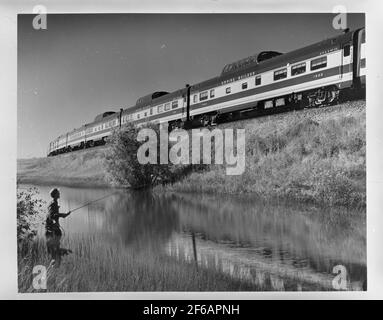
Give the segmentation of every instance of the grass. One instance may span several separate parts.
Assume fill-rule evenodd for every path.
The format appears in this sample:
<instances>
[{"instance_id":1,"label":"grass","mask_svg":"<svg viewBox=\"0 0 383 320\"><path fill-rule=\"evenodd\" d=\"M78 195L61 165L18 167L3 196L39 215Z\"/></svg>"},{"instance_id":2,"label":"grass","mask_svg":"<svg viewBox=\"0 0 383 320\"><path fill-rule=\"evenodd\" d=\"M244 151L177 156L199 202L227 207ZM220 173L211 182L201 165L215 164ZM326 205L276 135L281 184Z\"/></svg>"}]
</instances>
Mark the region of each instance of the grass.
<instances>
[{"instance_id":1,"label":"grass","mask_svg":"<svg viewBox=\"0 0 383 320\"><path fill-rule=\"evenodd\" d=\"M98 147L98 148L75 152L52 157L25 159L18 159L17 166L17 177L18 183L45 185L58 184L66 186L79 187L84 187L88 186L97 187L104 187L109 185L105 178L103 163L105 156L106 147Z\"/></svg>"},{"instance_id":2,"label":"grass","mask_svg":"<svg viewBox=\"0 0 383 320\"><path fill-rule=\"evenodd\" d=\"M320 204L347 206L353 207L358 206L364 207L366 202L366 160L365 101L356 101L326 108L300 111L221 125L220 128L244 128L246 133L246 166L244 174L237 176L227 176L223 166L211 165L203 172L194 172L186 178L171 185L157 187L161 191L196 192L216 194L248 194L264 198L284 198Z\"/></svg>"},{"instance_id":3,"label":"grass","mask_svg":"<svg viewBox=\"0 0 383 320\"><path fill-rule=\"evenodd\" d=\"M139 253L129 249L121 250L117 247L107 246L93 238L85 238L81 239L72 239L65 244L72 249L73 253L63 258L61 266L52 266L42 239L35 240L19 250L18 265L18 278L19 292L39 292L32 287L33 276L32 272L34 265L43 265L47 267L47 292L66 292L139 291L234 291L275 290L272 279L263 279L263 286L237 280L221 272L200 267L196 268L195 264L176 260L171 257L152 252ZM283 288L291 291L296 284L292 280L291 283L287 282ZM309 285L308 290L314 287Z\"/></svg>"}]
</instances>

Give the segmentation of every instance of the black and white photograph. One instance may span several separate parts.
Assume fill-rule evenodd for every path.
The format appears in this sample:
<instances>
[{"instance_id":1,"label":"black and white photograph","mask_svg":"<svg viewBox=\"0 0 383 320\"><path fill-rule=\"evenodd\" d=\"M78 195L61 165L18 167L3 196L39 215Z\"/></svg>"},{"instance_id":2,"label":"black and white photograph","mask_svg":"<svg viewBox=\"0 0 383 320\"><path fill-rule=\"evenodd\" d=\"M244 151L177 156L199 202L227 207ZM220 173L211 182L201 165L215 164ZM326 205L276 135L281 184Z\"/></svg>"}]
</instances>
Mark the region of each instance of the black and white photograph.
<instances>
[{"instance_id":1,"label":"black and white photograph","mask_svg":"<svg viewBox=\"0 0 383 320\"><path fill-rule=\"evenodd\" d=\"M13 252L17 278L16 294L29 297L60 293L174 293L242 293L368 292L371 281L368 262L367 163L367 93L371 82L367 79L369 34L368 17L364 11L349 11L346 4L330 5L326 11L284 10L222 12L105 10L96 12L50 10L49 3L31 2L30 7L13 17L16 25L17 99L14 149L16 153L12 204L16 210L10 215L15 227ZM224 306L212 314L235 314L236 307Z\"/></svg>"}]
</instances>

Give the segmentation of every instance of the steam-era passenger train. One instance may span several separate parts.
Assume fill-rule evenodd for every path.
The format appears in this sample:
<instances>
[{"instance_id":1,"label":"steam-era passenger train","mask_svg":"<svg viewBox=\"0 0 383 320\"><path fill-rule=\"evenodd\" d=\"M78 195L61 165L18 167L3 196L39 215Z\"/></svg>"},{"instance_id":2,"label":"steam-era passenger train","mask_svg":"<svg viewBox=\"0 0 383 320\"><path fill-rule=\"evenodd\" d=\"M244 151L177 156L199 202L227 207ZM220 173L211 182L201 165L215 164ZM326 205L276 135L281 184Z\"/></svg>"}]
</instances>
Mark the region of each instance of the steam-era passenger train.
<instances>
[{"instance_id":1,"label":"steam-era passenger train","mask_svg":"<svg viewBox=\"0 0 383 320\"><path fill-rule=\"evenodd\" d=\"M121 128L128 123L142 124L147 122L168 123L170 128L213 125L221 121L232 121L241 118L291 109L326 105L337 102L344 95L352 95L356 92L364 92L366 72L365 41L365 29L361 28L351 32L347 31L335 37L283 54L273 51L265 51L225 66L220 76L177 90L171 93L160 91L141 97L134 106L115 112L105 112L97 116L93 122L58 137L49 144L48 156L50 156L103 144L113 130Z\"/></svg>"}]
</instances>

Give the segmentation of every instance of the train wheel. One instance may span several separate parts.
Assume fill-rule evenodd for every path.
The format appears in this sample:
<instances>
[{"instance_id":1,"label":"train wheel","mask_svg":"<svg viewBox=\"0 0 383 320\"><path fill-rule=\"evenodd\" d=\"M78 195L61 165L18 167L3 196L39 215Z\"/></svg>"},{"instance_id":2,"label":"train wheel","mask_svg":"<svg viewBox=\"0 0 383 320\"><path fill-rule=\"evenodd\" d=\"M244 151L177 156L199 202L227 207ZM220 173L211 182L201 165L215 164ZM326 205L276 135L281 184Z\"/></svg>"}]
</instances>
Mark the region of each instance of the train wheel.
<instances>
[{"instance_id":1,"label":"train wheel","mask_svg":"<svg viewBox=\"0 0 383 320\"><path fill-rule=\"evenodd\" d=\"M309 105L309 107L318 107L328 105L337 102L339 97L339 90L334 88L322 88L308 95Z\"/></svg>"}]
</instances>

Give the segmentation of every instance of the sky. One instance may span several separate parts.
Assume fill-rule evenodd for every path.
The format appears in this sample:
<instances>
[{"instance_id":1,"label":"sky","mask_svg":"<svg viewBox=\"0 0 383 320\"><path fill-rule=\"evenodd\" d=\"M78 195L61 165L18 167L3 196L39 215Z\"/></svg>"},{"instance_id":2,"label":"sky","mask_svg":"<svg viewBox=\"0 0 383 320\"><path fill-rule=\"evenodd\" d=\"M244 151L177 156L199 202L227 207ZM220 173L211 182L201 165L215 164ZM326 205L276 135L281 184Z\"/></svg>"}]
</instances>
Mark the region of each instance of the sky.
<instances>
[{"instance_id":1,"label":"sky","mask_svg":"<svg viewBox=\"0 0 383 320\"><path fill-rule=\"evenodd\" d=\"M46 30L34 30L32 23L34 15L28 14L18 15L18 158L45 157L49 142L58 136L93 120L99 114L105 111L114 111L134 105L138 98L156 91L174 91L188 84L194 84L219 75L226 64L266 50L287 52L339 34L340 30L333 29L332 23L335 14L300 14L88 14L48 14ZM364 14L347 14L347 25L351 30L364 26Z\"/></svg>"}]
</instances>

